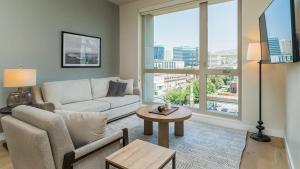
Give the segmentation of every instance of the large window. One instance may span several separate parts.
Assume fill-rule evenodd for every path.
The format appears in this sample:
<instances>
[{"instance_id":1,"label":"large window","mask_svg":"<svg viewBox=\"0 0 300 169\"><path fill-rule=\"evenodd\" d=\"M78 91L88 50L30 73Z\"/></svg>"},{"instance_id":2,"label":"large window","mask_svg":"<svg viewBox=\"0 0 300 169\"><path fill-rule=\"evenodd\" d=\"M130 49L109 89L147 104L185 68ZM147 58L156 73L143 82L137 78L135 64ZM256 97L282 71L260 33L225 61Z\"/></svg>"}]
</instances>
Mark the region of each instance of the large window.
<instances>
[{"instance_id":1,"label":"large window","mask_svg":"<svg viewBox=\"0 0 300 169\"><path fill-rule=\"evenodd\" d=\"M238 118L240 113L240 104L239 97L240 93L239 82L240 79L239 38L238 16L239 8L238 0L210 0L209 2L201 3L193 3L183 6L178 5L178 10L174 7L170 7L170 13L167 8L162 10L149 12L143 16L143 101L146 103L161 103L168 101L175 105L180 105L189 107L201 113L223 115Z\"/></svg>"},{"instance_id":2,"label":"large window","mask_svg":"<svg viewBox=\"0 0 300 169\"><path fill-rule=\"evenodd\" d=\"M170 101L174 105L181 105L190 107L198 110L199 106L199 79L197 75L191 74L176 74L156 73L146 73L144 77L145 77L145 82L149 85L144 86L148 88L145 91L145 95L144 100L148 103L162 103L166 101L166 100Z\"/></svg>"},{"instance_id":3,"label":"large window","mask_svg":"<svg viewBox=\"0 0 300 169\"><path fill-rule=\"evenodd\" d=\"M145 28L147 32L151 34L147 39L149 44L149 49L148 53L145 58L144 67L146 69L188 69L190 70L199 69L199 8L195 8L177 12L154 16L149 15L143 18L149 28Z\"/></svg>"},{"instance_id":4,"label":"large window","mask_svg":"<svg viewBox=\"0 0 300 169\"><path fill-rule=\"evenodd\" d=\"M238 60L237 56L238 52L238 25L237 4L237 0L233 0L220 3L212 3L208 5L208 68L211 69L219 68L220 69L224 68L233 69L237 69L238 64Z\"/></svg>"}]
</instances>

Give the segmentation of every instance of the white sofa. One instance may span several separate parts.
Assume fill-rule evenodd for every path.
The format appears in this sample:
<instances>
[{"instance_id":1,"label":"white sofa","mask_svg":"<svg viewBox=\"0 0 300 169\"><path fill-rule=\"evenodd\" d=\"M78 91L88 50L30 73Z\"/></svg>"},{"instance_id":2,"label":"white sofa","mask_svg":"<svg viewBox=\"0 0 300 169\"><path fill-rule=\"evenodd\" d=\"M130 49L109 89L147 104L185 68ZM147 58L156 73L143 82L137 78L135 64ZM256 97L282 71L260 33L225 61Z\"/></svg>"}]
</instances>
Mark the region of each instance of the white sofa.
<instances>
[{"instance_id":1,"label":"white sofa","mask_svg":"<svg viewBox=\"0 0 300 169\"><path fill-rule=\"evenodd\" d=\"M136 109L140 106L140 94L139 89L134 89L132 95L126 95L122 97L106 97L107 92L109 87L109 81L112 80L116 81L121 78L117 77L107 77L109 78L88 79L47 82L43 83L41 87L35 86L32 88L33 98L33 103L41 108L49 111L62 110L72 111L95 112L99 112L106 111L109 115L109 122L114 120L134 113Z\"/></svg>"}]
</instances>

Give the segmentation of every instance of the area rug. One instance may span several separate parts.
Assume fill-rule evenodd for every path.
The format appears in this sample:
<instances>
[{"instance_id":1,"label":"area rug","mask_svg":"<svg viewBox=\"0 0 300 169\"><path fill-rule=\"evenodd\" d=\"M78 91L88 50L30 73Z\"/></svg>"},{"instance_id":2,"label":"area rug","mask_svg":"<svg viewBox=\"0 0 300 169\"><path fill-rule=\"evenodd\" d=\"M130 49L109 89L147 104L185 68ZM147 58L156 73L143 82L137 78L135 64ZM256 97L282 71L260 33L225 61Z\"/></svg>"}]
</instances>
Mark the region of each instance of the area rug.
<instances>
[{"instance_id":1,"label":"area rug","mask_svg":"<svg viewBox=\"0 0 300 169\"><path fill-rule=\"evenodd\" d=\"M170 149L176 150L176 168L179 169L239 169L242 154L245 147L247 132L245 131L226 128L205 124L191 120L185 121L185 132L183 137L178 137L174 136L174 124L170 123ZM157 144L158 131L158 127L157 123L154 123L153 136L147 136L143 134L143 120L134 115L125 118L111 123L107 127L107 132L113 132L126 127L129 129L129 140L130 142L136 139L140 139L146 141ZM164 168L171 168L171 164L169 164Z\"/></svg>"}]
</instances>

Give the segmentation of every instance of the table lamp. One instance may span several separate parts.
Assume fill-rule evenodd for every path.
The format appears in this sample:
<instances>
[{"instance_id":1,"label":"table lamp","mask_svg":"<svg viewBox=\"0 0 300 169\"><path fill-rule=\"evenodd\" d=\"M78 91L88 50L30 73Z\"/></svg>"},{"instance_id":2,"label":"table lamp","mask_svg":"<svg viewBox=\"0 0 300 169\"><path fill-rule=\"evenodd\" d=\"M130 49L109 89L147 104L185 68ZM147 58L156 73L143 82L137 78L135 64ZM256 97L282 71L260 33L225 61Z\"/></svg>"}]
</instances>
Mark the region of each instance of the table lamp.
<instances>
[{"instance_id":1,"label":"table lamp","mask_svg":"<svg viewBox=\"0 0 300 169\"><path fill-rule=\"evenodd\" d=\"M250 137L251 138L257 141L264 142L269 142L272 140L268 136L263 134L262 131L265 129L263 125L262 116L262 112L261 95L262 97L261 90L261 79L262 81L261 75L262 71L261 70L262 65L261 52L261 44L259 43L251 43L248 45L247 60L252 61L257 61L259 64L259 121L256 122L259 124L255 127L259 130L257 131L259 132L251 134Z\"/></svg>"},{"instance_id":2,"label":"table lamp","mask_svg":"<svg viewBox=\"0 0 300 169\"><path fill-rule=\"evenodd\" d=\"M19 68L21 69L6 69L4 70L3 79L3 86L7 88L18 88L16 92L10 93L7 99L7 106L10 107L14 107L20 105L26 105L31 103L32 97L31 93L29 91L25 91L23 87L28 87L32 86L36 84L36 70L34 69L25 69Z\"/></svg>"}]
</instances>

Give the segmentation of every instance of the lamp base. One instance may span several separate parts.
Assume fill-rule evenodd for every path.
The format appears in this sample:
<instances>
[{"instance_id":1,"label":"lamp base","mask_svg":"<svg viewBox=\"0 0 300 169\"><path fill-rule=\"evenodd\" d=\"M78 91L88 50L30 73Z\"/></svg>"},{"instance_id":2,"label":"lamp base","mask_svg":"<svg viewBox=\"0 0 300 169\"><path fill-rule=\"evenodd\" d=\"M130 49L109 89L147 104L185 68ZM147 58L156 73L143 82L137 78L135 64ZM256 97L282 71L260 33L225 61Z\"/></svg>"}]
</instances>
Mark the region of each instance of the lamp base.
<instances>
[{"instance_id":1,"label":"lamp base","mask_svg":"<svg viewBox=\"0 0 300 169\"><path fill-rule=\"evenodd\" d=\"M16 92L10 93L8 97L7 98L7 106L12 108L20 105L27 105L31 103L32 101L32 94L28 91L24 91L23 88L18 88L18 90Z\"/></svg>"},{"instance_id":2,"label":"lamp base","mask_svg":"<svg viewBox=\"0 0 300 169\"><path fill-rule=\"evenodd\" d=\"M252 133L250 136L250 138L251 138L259 142L270 142L271 140L271 138L269 136L265 135L261 132L260 131L256 133Z\"/></svg>"}]
</instances>

